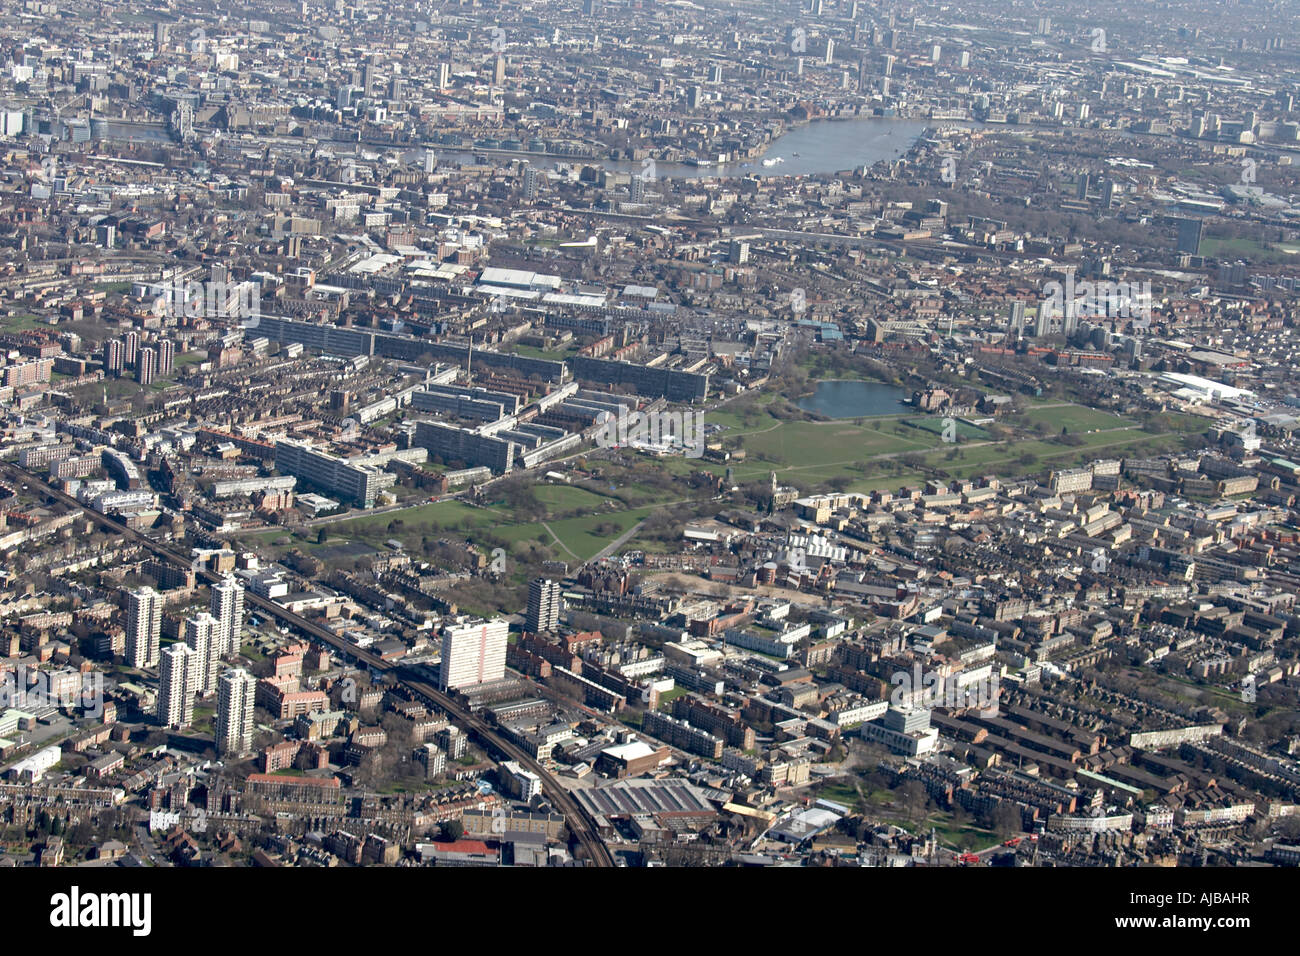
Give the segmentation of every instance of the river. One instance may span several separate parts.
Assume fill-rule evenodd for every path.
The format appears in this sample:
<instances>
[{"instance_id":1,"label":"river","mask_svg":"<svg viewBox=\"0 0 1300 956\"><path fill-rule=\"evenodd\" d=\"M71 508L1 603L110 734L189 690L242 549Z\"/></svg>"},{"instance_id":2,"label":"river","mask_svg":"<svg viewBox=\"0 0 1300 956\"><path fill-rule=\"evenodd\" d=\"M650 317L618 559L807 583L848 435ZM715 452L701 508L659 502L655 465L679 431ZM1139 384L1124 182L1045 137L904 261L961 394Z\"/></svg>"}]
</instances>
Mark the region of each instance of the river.
<instances>
[{"instance_id":1,"label":"river","mask_svg":"<svg viewBox=\"0 0 1300 956\"><path fill-rule=\"evenodd\" d=\"M812 175L856 168L899 157L911 147L929 125L928 121L869 117L840 120L817 120L790 130L774 141L762 155L754 160L710 166L697 166L680 163L654 162L654 176L682 180L755 175L761 177ZM441 163L473 163L476 156L499 157L524 157L546 169L557 163L600 166L606 170L637 174L645 172L642 162L616 161L604 159L569 159L524 152L441 150L434 148ZM404 158L415 163L422 150L404 151ZM762 160L784 160L765 167Z\"/></svg>"}]
</instances>

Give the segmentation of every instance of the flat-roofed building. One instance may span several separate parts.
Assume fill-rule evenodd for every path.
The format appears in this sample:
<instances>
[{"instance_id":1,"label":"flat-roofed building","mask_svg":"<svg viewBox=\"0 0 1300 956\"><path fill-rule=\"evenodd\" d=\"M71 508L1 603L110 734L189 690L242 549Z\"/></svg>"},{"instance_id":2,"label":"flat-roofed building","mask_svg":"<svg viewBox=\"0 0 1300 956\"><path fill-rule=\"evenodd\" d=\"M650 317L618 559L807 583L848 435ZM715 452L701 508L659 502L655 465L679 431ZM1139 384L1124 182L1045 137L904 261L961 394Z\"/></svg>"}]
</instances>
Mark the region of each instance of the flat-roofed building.
<instances>
[{"instance_id":1,"label":"flat-roofed building","mask_svg":"<svg viewBox=\"0 0 1300 956\"><path fill-rule=\"evenodd\" d=\"M505 618L488 621L481 620L448 625L443 629L441 667L439 677L440 690L451 690L502 679L505 674L509 624Z\"/></svg>"},{"instance_id":2,"label":"flat-roofed building","mask_svg":"<svg viewBox=\"0 0 1300 956\"><path fill-rule=\"evenodd\" d=\"M379 470L368 465L354 463L296 441L282 440L275 443L276 470L296 477L300 481L333 494L359 507L372 508L379 489Z\"/></svg>"}]
</instances>

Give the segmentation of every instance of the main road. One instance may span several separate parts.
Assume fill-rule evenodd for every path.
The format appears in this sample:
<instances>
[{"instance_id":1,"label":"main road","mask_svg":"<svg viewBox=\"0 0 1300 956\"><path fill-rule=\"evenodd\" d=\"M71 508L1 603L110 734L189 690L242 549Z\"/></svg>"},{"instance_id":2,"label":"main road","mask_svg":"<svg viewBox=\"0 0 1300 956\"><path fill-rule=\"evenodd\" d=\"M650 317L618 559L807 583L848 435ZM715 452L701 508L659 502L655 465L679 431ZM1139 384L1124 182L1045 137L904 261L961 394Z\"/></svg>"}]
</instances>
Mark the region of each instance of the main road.
<instances>
[{"instance_id":1,"label":"main road","mask_svg":"<svg viewBox=\"0 0 1300 956\"><path fill-rule=\"evenodd\" d=\"M543 767L523 749L501 735L483 718L424 680L415 672L348 643L331 631L282 607L273 601L246 591L245 601L281 623L315 639L376 672L392 674L396 683L444 711L488 748L538 775L543 791L564 816L567 828L584 852L587 861L598 867L612 867L615 861L600 836L594 820L570 793ZM109 517L85 507L81 503L16 465L3 463L0 467L11 479L42 491L49 498L90 515L100 526L118 537L135 541L157 558L184 567L193 567L188 557ZM220 577L208 569L196 569L196 574L210 584L220 582Z\"/></svg>"}]
</instances>

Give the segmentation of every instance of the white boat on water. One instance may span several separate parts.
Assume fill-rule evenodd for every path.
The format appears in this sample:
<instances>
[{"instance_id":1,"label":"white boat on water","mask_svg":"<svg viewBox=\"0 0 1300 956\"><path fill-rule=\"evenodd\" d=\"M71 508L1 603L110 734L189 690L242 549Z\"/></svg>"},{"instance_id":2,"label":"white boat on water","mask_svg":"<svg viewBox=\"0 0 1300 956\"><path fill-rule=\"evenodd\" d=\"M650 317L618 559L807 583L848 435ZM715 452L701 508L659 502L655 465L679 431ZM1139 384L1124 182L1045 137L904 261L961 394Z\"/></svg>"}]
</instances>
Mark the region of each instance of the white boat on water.
<instances>
[{"instance_id":1,"label":"white boat on water","mask_svg":"<svg viewBox=\"0 0 1300 956\"><path fill-rule=\"evenodd\" d=\"M762 160L762 166L767 167L771 167L785 162L782 157L776 157L774 158Z\"/></svg>"}]
</instances>

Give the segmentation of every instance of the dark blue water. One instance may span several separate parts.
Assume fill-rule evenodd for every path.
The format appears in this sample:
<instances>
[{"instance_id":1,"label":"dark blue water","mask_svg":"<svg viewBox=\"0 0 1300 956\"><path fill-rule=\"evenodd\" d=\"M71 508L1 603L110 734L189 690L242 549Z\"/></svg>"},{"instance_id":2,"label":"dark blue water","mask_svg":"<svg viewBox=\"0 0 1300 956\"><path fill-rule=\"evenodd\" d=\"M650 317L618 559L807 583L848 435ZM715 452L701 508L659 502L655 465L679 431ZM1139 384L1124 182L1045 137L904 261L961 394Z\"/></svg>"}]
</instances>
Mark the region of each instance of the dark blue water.
<instances>
[{"instance_id":1,"label":"dark blue water","mask_svg":"<svg viewBox=\"0 0 1300 956\"><path fill-rule=\"evenodd\" d=\"M906 409L902 401L908 396L904 390L895 386L881 383L852 380L826 380L818 383L814 394L801 399L797 404L800 408L838 419L898 414Z\"/></svg>"}]
</instances>

